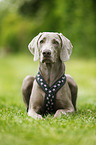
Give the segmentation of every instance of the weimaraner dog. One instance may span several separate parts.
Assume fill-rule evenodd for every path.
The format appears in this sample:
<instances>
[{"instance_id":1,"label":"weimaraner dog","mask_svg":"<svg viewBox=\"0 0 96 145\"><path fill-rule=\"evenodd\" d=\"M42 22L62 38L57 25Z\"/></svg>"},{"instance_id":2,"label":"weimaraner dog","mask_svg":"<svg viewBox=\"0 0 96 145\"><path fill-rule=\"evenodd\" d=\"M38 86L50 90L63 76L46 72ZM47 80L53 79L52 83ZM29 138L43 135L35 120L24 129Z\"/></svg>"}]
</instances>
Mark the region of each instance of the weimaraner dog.
<instances>
[{"instance_id":1,"label":"weimaraner dog","mask_svg":"<svg viewBox=\"0 0 96 145\"><path fill-rule=\"evenodd\" d=\"M22 90L23 98L24 102L25 102L28 113L28 116L30 116L35 119L39 118L42 119L44 115L50 114L54 113L54 117L60 117L62 113L63 114L75 112L76 108L77 90L77 86L75 82L71 76L69 75L65 75L65 67L64 62L68 60L70 57L72 51L72 47L73 47L70 41L64 36L60 33L46 32L42 32L44 33L39 33L30 43L28 47L30 51L34 56L34 61L37 61L39 58L39 68L36 77L28 76L24 79L22 86Z\"/></svg>"}]
</instances>

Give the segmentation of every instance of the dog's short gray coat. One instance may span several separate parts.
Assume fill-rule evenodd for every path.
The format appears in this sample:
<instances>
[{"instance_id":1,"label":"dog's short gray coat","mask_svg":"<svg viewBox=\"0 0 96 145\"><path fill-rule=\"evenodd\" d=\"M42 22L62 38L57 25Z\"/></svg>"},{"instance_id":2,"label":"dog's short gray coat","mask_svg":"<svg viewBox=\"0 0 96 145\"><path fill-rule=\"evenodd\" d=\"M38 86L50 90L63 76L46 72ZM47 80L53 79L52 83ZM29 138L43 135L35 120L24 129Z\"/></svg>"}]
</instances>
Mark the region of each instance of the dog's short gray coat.
<instances>
[{"instance_id":1,"label":"dog's short gray coat","mask_svg":"<svg viewBox=\"0 0 96 145\"><path fill-rule=\"evenodd\" d=\"M72 51L72 47L73 47L70 41L64 36L60 33L46 32L42 32L44 33L39 33L30 43L28 47L30 51L34 56L34 61L37 61L39 58L40 63L39 64L39 71L49 86L50 86L63 75L65 71L65 67L64 62L68 60L70 57ZM39 118L43 119L42 118L42 114L39 113L44 111L43 110L44 100L45 94L36 81L34 77L30 76L28 76L24 79L23 83L22 88L23 99L28 109L29 106L28 115L36 119ZM66 82L64 86L57 92L56 97L56 102L54 108L55 113L54 116L55 117L61 116L61 113L65 114L68 112L70 113L75 111L76 109L77 90L77 86L75 82L71 76L70 75L66 75Z\"/></svg>"}]
</instances>

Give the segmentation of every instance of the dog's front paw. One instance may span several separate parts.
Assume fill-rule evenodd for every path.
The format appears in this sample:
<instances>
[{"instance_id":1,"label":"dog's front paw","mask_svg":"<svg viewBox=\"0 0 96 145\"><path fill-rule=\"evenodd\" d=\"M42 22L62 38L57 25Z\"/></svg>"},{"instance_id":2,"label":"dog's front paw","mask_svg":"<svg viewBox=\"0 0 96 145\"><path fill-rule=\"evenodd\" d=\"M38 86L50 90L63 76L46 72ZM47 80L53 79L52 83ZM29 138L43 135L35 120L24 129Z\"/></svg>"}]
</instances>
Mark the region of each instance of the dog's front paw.
<instances>
[{"instance_id":1,"label":"dog's front paw","mask_svg":"<svg viewBox=\"0 0 96 145\"><path fill-rule=\"evenodd\" d=\"M66 113L65 112L61 110L57 110L54 116L56 118L60 118L61 116L61 114L65 114L66 116Z\"/></svg>"},{"instance_id":2,"label":"dog's front paw","mask_svg":"<svg viewBox=\"0 0 96 145\"><path fill-rule=\"evenodd\" d=\"M37 114L33 115L27 115L30 116L36 120L37 119L43 119L41 115Z\"/></svg>"},{"instance_id":3,"label":"dog's front paw","mask_svg":"<svg viewBox=\"0 0 96 145\"><path fill-rule=\"evenodd\" d=\"M33 112L33 113L29 111L28 114L28 116L30 116L35 119L43 119L41 115L38 114Z\"/></svg>"},{"instance_id":4,"label":"dog's front paw","mask_svg":"<svg viewBox=\"0 0 96 145\"><path fill-rule=\"evenodd\" d=\"M35 116L34 119L43 119L43 117L42 116L38 114L38 115Z\"/></svg>"}]
</instances>

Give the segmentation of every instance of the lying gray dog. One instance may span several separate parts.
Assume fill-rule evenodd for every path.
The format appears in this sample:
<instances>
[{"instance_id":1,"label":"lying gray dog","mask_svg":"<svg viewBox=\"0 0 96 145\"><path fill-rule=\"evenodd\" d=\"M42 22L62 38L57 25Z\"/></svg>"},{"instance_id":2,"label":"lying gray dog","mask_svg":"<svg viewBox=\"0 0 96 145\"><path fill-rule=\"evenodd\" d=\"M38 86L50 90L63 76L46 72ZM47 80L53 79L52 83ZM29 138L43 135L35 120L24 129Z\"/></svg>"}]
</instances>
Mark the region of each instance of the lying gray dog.
<instances>
[{"instance_id":1,"label":"lying gray dog","mask_svg":"<svg viewBox=\"0 0 96 145\"><path fill-rule=\"evenodd\" d=\"M69 75L65 75L65 67L64 62L68 60L70 57L72 51L72 47L73 47L70 41L64 36L60 33L46 32L42 32L44 33L39 33L30 43L28 47L30 51L34 56L34 61L40 60L39 68L38 73L36 77L28 76L24 79L23 83L22 88L23 99L26 105L29 117L30 116L35 119L37 118L41 118L42 120L42 116L45 115L54 113L54 117L60 117L62 113L64 114L74 112L76 109L77 88L77 86L75 82L71 76Z\"/></svg>"}]
</instances>

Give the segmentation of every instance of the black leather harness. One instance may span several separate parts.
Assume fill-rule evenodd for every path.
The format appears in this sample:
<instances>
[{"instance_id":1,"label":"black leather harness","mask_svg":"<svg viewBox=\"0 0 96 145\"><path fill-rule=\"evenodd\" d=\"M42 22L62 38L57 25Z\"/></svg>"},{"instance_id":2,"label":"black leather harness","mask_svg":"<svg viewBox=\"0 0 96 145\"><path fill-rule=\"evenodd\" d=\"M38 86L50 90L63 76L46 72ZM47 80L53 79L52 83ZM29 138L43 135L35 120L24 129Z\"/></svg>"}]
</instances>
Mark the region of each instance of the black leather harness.
<instances>
[{"instance_id":1,"label":"black leather harness","mask_svg":"<svg viewBox=\"0 0 96 145\"><path fill-rule=\"evenodd\" d=\"M54 107L56 98L56 94L59 89L64 85L66 81L66 77L64 73L51 87L49 86L41 75L39 71L38 74L36 76L36 80L39 85L45 93L44 104L44 110L43 114L54 113Z\"/></svg>"}]
</instances>

